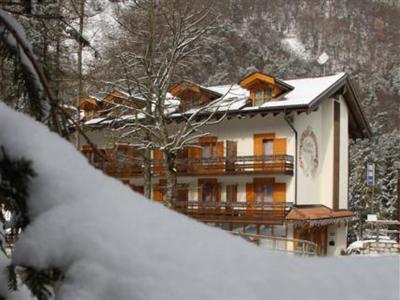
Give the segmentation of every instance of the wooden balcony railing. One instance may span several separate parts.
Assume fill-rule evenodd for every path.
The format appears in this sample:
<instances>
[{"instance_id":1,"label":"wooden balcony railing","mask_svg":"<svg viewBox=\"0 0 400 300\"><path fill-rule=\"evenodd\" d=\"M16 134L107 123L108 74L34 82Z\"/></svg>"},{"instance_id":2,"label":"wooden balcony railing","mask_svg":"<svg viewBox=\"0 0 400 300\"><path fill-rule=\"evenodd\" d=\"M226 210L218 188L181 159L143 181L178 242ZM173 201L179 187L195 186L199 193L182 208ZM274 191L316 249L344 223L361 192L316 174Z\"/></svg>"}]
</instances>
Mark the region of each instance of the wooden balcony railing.
<instances>
[{"instance_id":1,"label":"wooden balcony railing","mask_svg":"<svg viewBox=\"0 0 400 300\"><path fill-rule=\"evenodd\" d=\"M294 160L293 156L287 155L268 155L264 156L247 156L225 157L195 158L178 158L176 161L176 167L178 175L192 176L213 174L220 175L254 174L254 173L269 174L282 174L293 175L294 164ZM111 152L104 151L105 156L110 158L105 160L95 155L91 150L85 149L83 152L94 166L102 170L111 176L118 177L138 177L143 175L143 160L141 156L123 155L106 155ZM152 169L153 175L158 176L165 174L166 169L164 160L153 160L152 165Z\"/></svg>"},{"instance_id":2,"label":"wooden balcony railing","mask_svg":"<svg viewBox=\"0 0 400 300\"><path fill-rule=\"evenodd\" d=\"M276 203L270 202L266 203L248 202L222 202L212 201L208 202L200 201L176 201L173 206L173 209L179 212L206 223L220 223L243 224L270 224L279 225L283 224L287 213L292 206L292 203L287 202L283 203Z\"/></svg>"},{"instance_id":3,"label":"wooden balcony railing","mask_svg":"<svg viewBox=\"0 0 400 300\"><path fill-rule=\"evenodd\" d=\"M263 156L246 156L224 157L194 158L176 159L176 166L178 174L187 175L193 175L222 174L231 175L236 174L259 173L268 173L293 175L294 160L293 156L287 155L267 155Z\"/></svg>"}]
</instances>

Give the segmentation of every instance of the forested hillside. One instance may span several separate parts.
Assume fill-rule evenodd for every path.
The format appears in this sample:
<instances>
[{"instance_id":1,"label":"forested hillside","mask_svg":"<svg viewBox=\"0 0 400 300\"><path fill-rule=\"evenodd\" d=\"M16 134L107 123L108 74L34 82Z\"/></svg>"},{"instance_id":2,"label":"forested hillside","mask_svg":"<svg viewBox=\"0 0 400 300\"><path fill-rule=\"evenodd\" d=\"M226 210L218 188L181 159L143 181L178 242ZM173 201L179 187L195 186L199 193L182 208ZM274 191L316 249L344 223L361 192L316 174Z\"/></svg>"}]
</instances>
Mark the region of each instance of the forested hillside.
<instances>
[{"instance_id":1,"label":"forested hillside","mask_svg":"<svg viewBox=\"0 0 400 300\"><path fill-rule=\"evenodd\" d=\"M349 72L354 82L358 85L363 106L371 122L375 120L378 112L388 113L385 123L385 131L389 131L400 126L400 38L400 2L396 0L390 1L380 0L303 0L299 1L281 0L225 0L213 2L214 11L210 16L210 23L215 21L215 29L208 37L198 55L194 57L190 66L179 73L181 77L185 77L204 84L216 84L237 82L247 70L256 68L284 79L328 74L343 71ZM104 84L98 84L103 80L111 82L122 74L116 65L120 62L115 58L124 46L130 43L125 33L119 35L113 30L104 35L103 39L97 41L95 47L99 48L103 59L97 61L91 69L90 75L96 90L104 89ZM324 51L331 57L323 67L317 63L317 59ZM118 13L114 10L118 22L133 15ZM200 0L196 5L209 4L210 0ZM127 2L123 2L113 7L128 7ZM94 26L104 26L108 18L103 22L99 22ZM106 12L114 11L108 5ZM110 73L110 69L116 69Z\"/></svg>"},{"instance_id":2,"label":"forested hillside","mask_svg":"<svg viewBox=\"0 0 400 300\"><path fill-rule=\"evenodd\" d=\"M277 0L238 0L236 1L217 1L216 9L220 19L222 28L214 32L215 36L209 39L205 53L198 62L195 72L187 72L196 81L211 83L221 83L237 81L248 68L254 67L282 78L289 78L318 75L344 71L350 72L354 81L358 84L363 105L368 114L370 121L374 120L377 112L384 112L388 114L385 125L388 130L400 126L400 1L355 0L307 0L299 1ZM323 51L327 53L330 58L324 69L315 61Z\"/></svg>"}]
</instances>

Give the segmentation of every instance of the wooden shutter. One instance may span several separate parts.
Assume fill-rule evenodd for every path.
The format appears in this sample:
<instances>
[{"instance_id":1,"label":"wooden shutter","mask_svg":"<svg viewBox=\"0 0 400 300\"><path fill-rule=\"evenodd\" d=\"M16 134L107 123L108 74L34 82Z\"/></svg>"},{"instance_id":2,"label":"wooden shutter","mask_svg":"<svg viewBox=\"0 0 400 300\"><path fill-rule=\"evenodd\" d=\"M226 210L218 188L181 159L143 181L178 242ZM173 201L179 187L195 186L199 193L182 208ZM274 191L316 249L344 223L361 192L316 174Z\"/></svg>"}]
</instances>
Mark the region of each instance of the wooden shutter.
<instances>
[{"instance_id":1,"label":"wooden shutter","mask_svg":"<svg viewBox=\"0 0 400 300\"><path fill-rule=\"evenodd\" d=\"M223 157L224 155L224 142L222 141L218 141L216 144L216 157Z\"/></svg>"},{"instance_id":2,"label":"wooden shutter","mask_svg":"<svg viewBox=\"0 0 400 300\"><path fill-rule=\"evenodd\" d=\"M110 148L106 148L108 149L104 149L105 156L109 159L108 160L105 165L106 172L110 175L114 175L115 176L117 170L116 166L115 153L114 149ZM96 155L95 153L94 155Z\"/></svg>"},{"instance_id":3,"label":"wooden shutter","mask_svg":"<svg viewBox=\"0 0 400 300\"><path fill-rule=\"evenodd\" d=\"M179 150L177 153L176 168L178 173L182 174L186 174L188 169L188 154L189 156L188 149L186 148Z\"/></svg>"},{"instance_id":4,"label":"wooden shutter","mask_svg":"<svg viewBox=\"0 0 400 300\"><path fill-rule=\"evenodd\" d=\"M201 163L193 161L194 160L189 160L187 166L188 172L193 173L198 173L202 171L201 164ZM202 149L199 147L192 147L188 149L188 157L191 158L196 159L200 159L202 156Z\"/></svg>"},{"instance_id":5,"label":"wooden shutter","mask_svg":"<svg viewBox=\"0 0 400 300\"><path fill-rule=\"evenodd\" d=\"M199 147L192 147L188 149L188 157L191 158L201 158L202 156L202 149Z\"/></svg>"},{"instance_id":6,"label":"wooden shutter","mask_svg":"<svg viewBox=\"0 0 400 300\"><path fill-rule=\"evenodd\" d=\"M286 183L274 183L273 188L273 201L276 203L281 203L286 201Z\"/></svg>"},{"instance_id":7,"label":"wooden shutter","mask_svg":"<svg viewBox=\"0 0 400 300\"><path fill-rule=\"evenodd\" d=\"M216 194L216 201L220 202L221 201L221 197L222 185L221 183L217 183Z\"/></svg>"},{"instance_id":8,"label":"wooden shutter","mask_svg":"<svg viewBox=\"0 0 400 300\"><path fill-rule=\"evenodd\" d=\"M161 150L159 149L157 149L153 151L153 159L156 160L161 160L163 159L163 155Z\"/></svg>"},{"instance_id":9,"label":"wooden shutter","mask_svg":"<svg viewBox=\"0 0 400 300\"><path fill-rule=\"evenodd\" d=\"M237 185L235 184L231 185L227 185L226 188L226 201L229 202L237 202Z\"/></svg>"},{"instance_id":10,"label":"wooden shutter","mask_svg":"<svg viewBox=\"0 0 400 300\"><path fill-rule=\"evenodd\" d=\"M254 185L253 183L247 183L246 186L246 201L249 202L255 202L256 198L255 190Z\"/></svg>"},{"instance_id":11,"label":"wooden shutter","mask_svg":"<svg viewBox=\"0 0 400 300\"><path fill-rule=\"evenodd\" d=\"M228 141L230 140L226 141L226 156L232 158L238 157L237 156L237 142L235 141Z\"/></svg>"},{"instance_id":12,"label":"wooden shutter","mask_svg":"<svg viewBox=\"0 0 400 300\"><path fill-rule=\"evenodd\" d=\"M185 148L180 150L177 152L177 158L182 159L189 157L188 156L188 150L189 149Z\"/></svg>"},{"instance_id":13,"label":"wooden shutter","mask_svg":"<svg viewBox=\"0 0 400 300\"><path fill-rule=\"evenodd\" d=\"M128 146L127 154L128 156L129 162L130 162L134 159L135 155L135 151L134 147L130 146Z\"/></svg>"},{"instance_id":14,"label":"wooden shutter","mask_svg":"<svg viewBox=\"0 0 400 300\"><path fill-rule=\"evenodd\" d=\"M188 201L188 190L187 186L183 186L182 185L178 186L178 188L177 197L178 201Z\"/></svg>"},{"instance_id":15,"label":"wooden shutter","mask_svg":"<svg viewBox=\"0 0 400 300\"><path fill-rule=\"evenodd\" d=\"M263 154L263 139L261 135L254 135L254 156L262 156Z\"/></svg>"},{"instance_id":16,"label":"wooden shutter","mask_svg":"<svg viewBox=\"0 0 400 300\"><path fill-rule=\"evenodd\" d=\"M144 186L135 186L133 187L134 191L135 191L143 195L144 193Z\"/></svg>"},{"instance_id":17,"label":"wooden shutter","mask_svg":"<svg viewBox=\"0 0 400 300\"><path fill-rule=\"evenodd\" d=\"M161 192L160 187L161 186L157 185L153 187L153 197L152 197L154 201L158 201L158 202L162 200L162 196Z\"/></svg>"},{"instance_id":18,"label":"wooden shutter","mask_svg":"<svg viewBox=\"0 0 400 300\"><path fill-rule=\"evenodd\" d=\"M203 179L198 179L197 191L198 193L198 202L202 202L203 200L203 187L204 183L205 183Z\"/></svg>"},{"instance_id":19,"label":"wooden shutter","mask_svg":"<svg viewBox=\"0 0 400 300\"><path fill-rule=\"evenodd\" d=\"M162 201L163 195L165 192L166 185L167 183L166 179L160 179L159 182L159 184L154 186L153 191L153 200L158 201Z\"/></svg>"},{"instance_id":20,"label":"wooden shutter","mask_svg":"<svg viewBox=\"0 0 400 300\"><path fill-rule=\"evenodd\" d=\"M162 162L160 162L163 158L163 152L159 149L157 149L153 151L153 157L154 163L153 161L154 167L154 171L156 174L160 174L162 169Z\"/></svg>"},{"instance_id":21,"label":"wooden shutter","mask_svg":"<svg viewBox=\"0 0 400 300\"><path fill-rule=\"evenodd\" d=\"M287 139L285 138L275 138L273 144L273 151L275 155L285 155L287 152Z\"/></svg>"}]
</instances>

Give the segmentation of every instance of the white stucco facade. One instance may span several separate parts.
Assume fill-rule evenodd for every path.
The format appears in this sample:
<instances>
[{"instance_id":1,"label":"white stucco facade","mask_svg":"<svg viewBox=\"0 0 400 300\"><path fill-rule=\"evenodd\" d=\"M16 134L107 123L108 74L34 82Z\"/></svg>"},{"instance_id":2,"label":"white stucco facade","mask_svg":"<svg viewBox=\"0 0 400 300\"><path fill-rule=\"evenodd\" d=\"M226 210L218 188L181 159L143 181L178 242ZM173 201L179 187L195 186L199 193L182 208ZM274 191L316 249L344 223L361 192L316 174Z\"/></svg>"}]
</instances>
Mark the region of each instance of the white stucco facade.
<instances>
[{"instance_id":1,"label":"white stucco facade","mask_svg":"<svg viewBox=\"0 0 400 300\"><path fill-rule=\"evenodd\" d=\"M222 156L227 158L227 141L235 142L236 157L260 157L260 153L256 154L255 145L256 135L272 136L276 139L285 140L285 154L293 159L293 167L288 171L268 171L268 168L255 171L256 167L251 171L229 172L223 168L221 172L187 173L178 174L177 183L185 187L188 201L201 202L201 180L211 180L218 183L219 196L217 201L227 202L228 186L236 186L235 202L245 203L250 201L248 185L254 184L252 193L259 193L255 190L256 180L280 184L280 199L282 199L282 185L284 192L284 202L293 208L305 208L323 207L332 212L348 209L349 141L350 136L349 127L350 117L348 101L341 93L334 93L323 98L310 108L288 111L284 108L269 112L250 111L251 107L244 108L242 113L232 114L219 123L201 128L210 136L223 145ZM284 219L285 236L289 239L309 234L323 244L320 248L326 250L326 255L338 255L346 248L347 232L347 222L325 221L331 217L325 217L324 223L317 225L305 222L301 234L292 219ZM100 147L116 143L110 129L98 128L86 131L92 142ZM145 184L142 176L120 177L126 183L139 187ZM269 222L265 219L265 224L258 222L257 232L269 232ZM165 177L155 174L152 179L153 188L159 185ZM295 101L294 91L284 96L285 101ZM264 106L279 107L279 101L270 101ZM297 242L288 241L285 245L286 249L292 249ZM300 87L307 91L307 86L300 85L293 90L300 93ZM312 99L304 101L300 105L310 104ZM330 78L338 80L345 78L343 74L336 78ZM324 228L315 231L312 226ZM282 232L282 228L277 227L276 231ZM80 143L85 144L84 138ZM303 219L307 221L307 215Z\"/></svg>"}]
</instances>

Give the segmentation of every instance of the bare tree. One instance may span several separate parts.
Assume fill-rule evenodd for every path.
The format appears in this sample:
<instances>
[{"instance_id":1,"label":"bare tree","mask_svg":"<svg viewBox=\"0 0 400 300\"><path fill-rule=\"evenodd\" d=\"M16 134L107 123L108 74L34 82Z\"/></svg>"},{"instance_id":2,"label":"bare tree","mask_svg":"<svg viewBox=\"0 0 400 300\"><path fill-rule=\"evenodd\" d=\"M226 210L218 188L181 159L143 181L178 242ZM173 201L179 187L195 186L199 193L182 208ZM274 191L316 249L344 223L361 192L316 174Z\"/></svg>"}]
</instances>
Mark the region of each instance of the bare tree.
<instances>
[{"instance_id":1,"label":"bare tree","mask_svg":"<svg viewBox=\"0 0 400 300\"><path fill-rule=\"evenodd\" d=\"M220 121L225 115L219 107L224 97L209 104L180 115L182 123L175 123L173 119L178 116L172 113L179 105L167 92L177 80L177 74L182 74L197 58L201 43L216 26L217 17L212 14L211 5L188 0L144 0L134 2L131 10L122 11L118 18L123 38L118 38L118 53L112 53L117 59L111 60L112 64L108 71L114 68L121 79L102 82L127 90L132 99L141 99L143 104L139 107L128 107L122 110L125 114L134 112L135 117L125 120L120 128L123 139L130 138L130 143L144 151L144 187L145 195L149 198L151 189L151 150L159 149L163 152L166 169L166 204L170 206L176 198L176 163L177 153L185 147L190 147L198 137L206 135L201 129L206 125Z\"/></svg>"}]
</instances>

